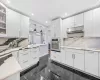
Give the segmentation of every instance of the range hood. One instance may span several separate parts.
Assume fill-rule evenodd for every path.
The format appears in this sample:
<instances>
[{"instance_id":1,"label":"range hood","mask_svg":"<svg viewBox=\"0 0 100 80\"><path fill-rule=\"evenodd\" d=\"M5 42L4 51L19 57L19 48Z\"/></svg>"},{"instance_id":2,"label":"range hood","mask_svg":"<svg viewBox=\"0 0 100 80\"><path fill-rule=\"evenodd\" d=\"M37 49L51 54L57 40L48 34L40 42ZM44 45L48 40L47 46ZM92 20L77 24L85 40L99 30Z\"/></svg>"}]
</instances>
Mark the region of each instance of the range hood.
<instances>
[{"instance_id":1,"label":"range hood","mask_svg":"<svg viewBox=\"0 0 100 80\"><path fill-rule=\"evenodd\" d=\"M67 36L70 37L83 37L84 35L84 26L77 26L79 27L75 27L67 28Z\"/></svg>"}]
</instances>

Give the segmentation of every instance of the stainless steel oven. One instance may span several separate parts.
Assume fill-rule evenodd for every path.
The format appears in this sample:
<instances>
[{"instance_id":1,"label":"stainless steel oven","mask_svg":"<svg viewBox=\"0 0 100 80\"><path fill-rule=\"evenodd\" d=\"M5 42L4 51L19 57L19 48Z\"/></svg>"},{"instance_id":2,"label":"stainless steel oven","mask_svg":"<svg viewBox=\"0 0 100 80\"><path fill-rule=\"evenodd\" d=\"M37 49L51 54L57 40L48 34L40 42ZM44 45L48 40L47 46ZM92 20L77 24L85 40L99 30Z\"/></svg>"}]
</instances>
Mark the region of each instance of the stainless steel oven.
<instances>
[{"instance_id":1,"label":"stainless steel oven","mask_svg":"<svg viewBox=\"0 0 100 80\"><path fill-rule=\"evenodd\" d=\"M60 39L56 38L57 39L52 39L51 44L51 50L60 51Z\"/></svg>"}]
</instances>

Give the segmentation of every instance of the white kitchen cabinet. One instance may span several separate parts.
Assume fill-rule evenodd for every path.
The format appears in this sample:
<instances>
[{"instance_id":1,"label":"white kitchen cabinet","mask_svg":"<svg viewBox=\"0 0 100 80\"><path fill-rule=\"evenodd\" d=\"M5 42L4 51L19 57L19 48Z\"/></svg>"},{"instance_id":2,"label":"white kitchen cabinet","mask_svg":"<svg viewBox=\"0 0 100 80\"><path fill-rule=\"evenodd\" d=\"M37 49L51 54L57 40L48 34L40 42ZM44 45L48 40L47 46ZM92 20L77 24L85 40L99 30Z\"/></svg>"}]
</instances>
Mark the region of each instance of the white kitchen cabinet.
<instances>
[{"instance_id":1,"label":"white kitchen cabinet","mask_svg":"<svg viewBox=\"0 0 100 80\"><path fill-rule=\"evenodd\" d=\"M100 76L100 51L99 53L99 78Z\"/></svg>"},{"instance_id":2,"label":"white kitchen cabinet","mask_svg":"<svg viewBox=\"0 0 100 80\"><path fill-rule=\"evenodd\" d=\"M83 26L83 13L79 14L75 16L74 17L75 22L74 26L76 27L81 26Z\"/></svg>"},{"instance_id":3,"label":"white kitchen cabinet","mask_svg":"<svg viewBox=\"0 0 100 80\"><path fill-rule=\"evenodd\" d=\"M93 10L93 16L94 26L93 24L94 28L93 26L94 32L94 36L96 37L100 37L100 8L97 8Z\"/></svg>"},{"instance_id":4,"label":"white kitchen cabinet","mask_svg":"<svg viewBox=\"0 0 100 80\"><path fill-rule=\"evenodd\" d=\"M74 53L74 68L84 71L84 64L85 66L84 62L84 58L85 56L84 55L84 51L80 50L76 50L78 51Z\"/></svg>"},{"instance_id":5,"label":"white kitchen cabinet","mask_svg":"<svg viewBox=\"0 0 100 80\"><path fill-rule=\"evenodd\" d=\"M20 20L21 22L20 15L20 14L12 10L8 9L6 11L6 24L7 28L6 26L7 31L6 29L7 35L9 37L19 37L20 25Z\"/></svg>"},{"instance_id":6,"label":"white kitchen cabinet","mask_svg":"<svg viewBox=\"0 0 100 80\"><path fill-rule=\"evenodd\" d=\"M99 57L98 53L99 54L98 52L89 51L85 51L85 71L91 74L98 76L99 66L98 68L99 64L98 65L99 62L98 55Z\"/></svg>"},{"instance_id":7,"label":"white kitchen cabinet","mask_svg":"<svg viewBox=\"0 0 100 80\"><path fill-rule=\"evenodd\" d=\"M29 18L27 16L21 15L21 20L20 33L20 37L23 38L28 38L29 34Z\"/></svg>"},{"instance_id":8,"label":"white kitchen cabinet","mask_svg":"<svg viewBox=\"0 0 100 80\"><path fill-rule=\"evenodd\" d=\"M20 80L20 73L15 73L17 74L14 74L3 80Z\"/></svg>"},{"instance_id":9,"label":"white kitchen cabinet","mask_svg":"<svg viewBox=\"0 0 100 80\"><path fill-rule=\"evenodd\" d=\"M84 13L84 25L85 37L100 37L100 30L99 32L100 28L100 21L99 23L100 19L100 8L97 8L95 9Z\"/></svg>"},{"instance_id":10,"label":"white kitchen cabinet","mask_svg":"<svg viewBox=\"0 0 100 80\"><path fill-rule=\"evenodd\" d=\"M70 17L68 18L63 20L62 23L61 34L63 35L60 35L64 38L67 38L67 29L73 27L74 27L74 17Z\"/></svg>"},{"instance_id":11,"label":"white kitchen cabinet","mask_svg":"<svg viewBox=\"0 0 100 80\"><path fill-rule=\"evenodd\" d=\"M93 19L93 10L89 11L84 13L84 36L87 37L93 37L94 36L94 32Z\"/></svg>"},{"instance_id":12,"label":"white kitchen cabinet","mask_svg":"<svg viewBox=\"0 0 100 80\"><path fill-rule=\"evenodd\" d=\"M73 67L74 63L73 65L73 52L68 49L66 49L66 64L72 67Z\"/></svg>"},{"instance_id":13,"label":"white kitchen cabinet","mask_svg":"<svg viewBox=\"0 0 100 80\"><path fill-rule=\"evenodd\" d=\"M32 57L30 55L30 50L28 49L23 49L25 50L20 50L19 53L19 62L23 70L24 69L28 67L32 64L31 59Z\"/></svg>"},{"instance_id":14,"label":"white kitchen cabinet","mask_svg":"<svg viewBox=\"0 0 100 80\"><path fill-rule=\"evenodd\" d=\"M52 51L51 52L51 57L50 55L51 60L58 61L56 62L61 62L61 53L60 52Z\"/></svg>"},{"instance_id":15,"label":"white kitchen cabinet","mask_svg":"<svg viewBox=\"0 0 100 80\"><path fill-rule=\"evenodd\" d=\"M61 48L61 63L67 64L66 63L66 55L65 52L66 54L65 48Z\"/></svg>"},{"instance_id":16,"label":"white kitchen cabinet","mask_svg":"<svg viewBox=\"0 0 100 80\"><path fill-rule=\"evenodd\" d=\"M68 49L66 49L66 64L77 69L84 71L84 51L82 50Z\"/></svg>"},{"instance_id":17,"label":"white kitchen cabinet","mask_svg":"<svg viewBox=\"0 0 100 80\"><path fill-rule=\"evenodd\" d=\"M62 25L62 20L61 19L57 19L53 21L52 20L51 30L51 34L52 38L60 38L61 34L61 25L62 27L61 23Z\"/></svg>"}]
</instances>

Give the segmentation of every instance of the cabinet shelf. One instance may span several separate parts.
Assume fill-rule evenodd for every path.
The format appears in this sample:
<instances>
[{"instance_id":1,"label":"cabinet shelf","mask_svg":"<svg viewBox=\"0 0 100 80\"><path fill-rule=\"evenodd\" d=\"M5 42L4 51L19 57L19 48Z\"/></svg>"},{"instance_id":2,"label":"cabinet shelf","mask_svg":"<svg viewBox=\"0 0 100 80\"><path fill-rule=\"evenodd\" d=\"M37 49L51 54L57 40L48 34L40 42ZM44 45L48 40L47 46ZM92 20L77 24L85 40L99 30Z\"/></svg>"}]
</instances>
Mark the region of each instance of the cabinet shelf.
<instances>
[{"instance_id":1,"label":"cabinet shelf","mask_svg":"<svg viewBox=\"0 0 100 80\"><path fill-rule=\"evenodd\" d=\"M6 15L6 13L0 10L0 15Z\"/></svg>"},{"instance_id":2,"label":"cabinet shelf","mask_svg":"<svg viewBox=\"0 0 100 80\"><path fill-rule=\"evenodd\" d=\"M7 28L0 27L0 29L6 30L5 29Z\"/></svg>"},{"instance_id":3,"label":"cabinet shelf","mask_svg":"<svg viewBox=\"0 0 100 80\"><path fill-rule=\"evenodd\" d=\"M0 21L0 24L7 24L3 21Z\"/></svg>"}]
</instances>

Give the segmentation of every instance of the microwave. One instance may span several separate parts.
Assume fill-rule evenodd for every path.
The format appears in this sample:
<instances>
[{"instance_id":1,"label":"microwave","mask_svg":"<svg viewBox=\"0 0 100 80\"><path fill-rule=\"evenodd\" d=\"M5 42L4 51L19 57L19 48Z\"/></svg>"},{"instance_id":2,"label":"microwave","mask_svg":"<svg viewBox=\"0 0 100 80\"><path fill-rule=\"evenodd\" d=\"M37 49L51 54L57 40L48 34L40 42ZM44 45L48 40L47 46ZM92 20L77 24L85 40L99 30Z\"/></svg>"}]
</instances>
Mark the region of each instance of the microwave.
<instances>
[{"instance_id":1,"label":"microwave","mask_svg":"<svg viewBox=\"0 0 100 80\"><path fill-rule=\"evenodd\" d=\"M52 39L51 44L51 50L58 51L60 51L60 39L56 38L58 39Z\"/></svg>"}]
</instances>

